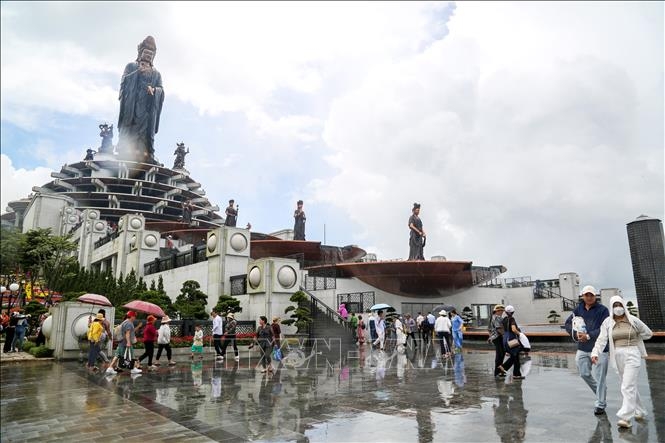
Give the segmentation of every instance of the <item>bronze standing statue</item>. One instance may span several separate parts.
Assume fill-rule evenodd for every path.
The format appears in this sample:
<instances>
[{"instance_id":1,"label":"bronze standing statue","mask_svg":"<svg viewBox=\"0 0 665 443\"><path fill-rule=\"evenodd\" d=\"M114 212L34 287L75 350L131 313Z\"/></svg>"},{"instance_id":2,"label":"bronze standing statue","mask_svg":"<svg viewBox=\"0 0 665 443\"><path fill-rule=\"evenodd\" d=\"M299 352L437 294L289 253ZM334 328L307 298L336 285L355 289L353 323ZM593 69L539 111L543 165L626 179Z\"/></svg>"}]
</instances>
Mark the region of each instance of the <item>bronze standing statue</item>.
<instances>
[{"instance_id":1,"label":"bronze standing statue","mask_svg":"<svg viewBox=\"0 0 665 443\"><path fill-rule=\"evenodd\" d=\"M161 75L153 66L156 49L155 39L149 35L145 40L138 45L138 55L136 61L127 64L122 77L119 96L120 108L118 123L119 135L118 149L120 157L146 163L156 163L154 155L154 135L158 132L160 116L164 98Z\"/></svg>"},{"instance_id":2,"label":"bronze standing statue","mask_svg":"<svg viewBox=\"0 0 665 443\"><path fill-rule=\"evenodd\" d=\"M424 248L426 237L422 222L419 216L420 210L420 203L414 203L412 210L412 214L408 222L410 232L409 245L409 256L408 260L424 260Z\"/></svg>"},{"instance_id":3,"label":"bronze standing statue","mask_svg":"<svg viewBox=\"0 0 665 443\"><path fill-rule=\"evenodd\" d=\"M180 143L177 143L177 147L174 153L176 157L174 161L173 169L184 169L185 163L185 156L189 153L189 149L185 147L184 141Z\"/></svg>"},{"instance_id":4,"label":"bronze standing statue","mask_svg":"<svg viewBox=\"0 0 665 443\"><path fill-rule=\"evenodd\" d=\"M109 125L106 123L99 125L100 133L100 137L102 137L102 142L100 147L98 151L99 154L113 154L113 147L112 143L113 135L113 125Z\"/></svg>"}]
</instances>

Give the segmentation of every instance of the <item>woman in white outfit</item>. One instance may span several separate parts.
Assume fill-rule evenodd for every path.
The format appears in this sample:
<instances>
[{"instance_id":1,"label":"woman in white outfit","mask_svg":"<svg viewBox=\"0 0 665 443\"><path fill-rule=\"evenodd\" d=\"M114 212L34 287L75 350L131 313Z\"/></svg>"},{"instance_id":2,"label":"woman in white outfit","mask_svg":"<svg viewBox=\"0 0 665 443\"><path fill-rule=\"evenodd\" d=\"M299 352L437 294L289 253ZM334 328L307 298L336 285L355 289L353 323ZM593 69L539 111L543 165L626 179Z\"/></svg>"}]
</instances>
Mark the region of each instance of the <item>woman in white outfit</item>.
<instances>
[{"instance_id":1,"label":"woman in white outfit","mask_svg":"<svg viewBox=\"0 0 665 443\"><path fill-rule=\"evenodd\" d=\"M647 355L643 340L651 338L652 332L640 319L630 314L626 308L624 301L620 296L613 296L610 301L612 315L604 320L600 329L600 334L592 351L591 355L592 363L596 365L599 355L609 341L609 356L610 364L618 371L621 382L621 392L623 399L622 406L616 415L619 419L617 425L623 428L628 428L632 426L631 421L633 417L639 421L647 415L639 395L637 382L642 359Z\"/></svg>"}]
</instances>

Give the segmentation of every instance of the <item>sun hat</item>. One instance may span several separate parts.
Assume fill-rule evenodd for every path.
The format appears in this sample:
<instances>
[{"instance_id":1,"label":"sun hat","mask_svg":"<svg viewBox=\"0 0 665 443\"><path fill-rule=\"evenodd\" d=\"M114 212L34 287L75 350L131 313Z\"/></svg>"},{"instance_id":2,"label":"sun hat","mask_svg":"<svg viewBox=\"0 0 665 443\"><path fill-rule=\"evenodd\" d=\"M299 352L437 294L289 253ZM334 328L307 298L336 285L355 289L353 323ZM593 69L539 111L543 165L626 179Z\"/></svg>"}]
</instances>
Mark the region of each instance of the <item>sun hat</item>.
<instances>
[{"instance_id":1,"label":"sun hat","mask_svg":"<svg viewBox=\"0 0 665 443\"><path fill-rule=\"evenodd\" d=\"M593 286L589 285L587 285L582 289L581 294L582 295L589 293L596 295L596 290Z\"/></svg>"},{"instance_id":2,"label":"sun hat","mask_svg":"<svg viewBox=\"0 0 665 443\"><path fill-rule=\"evenodd\" d=\"M167 323L169 323L171 320L168 315L164 315L166 316L162 317L161 322L162 324Z\"/></svg>"},{"instance_id":3,"label":"sun hat","mask_svg":"<svg viewBox=\"0 0 665 443\"><path fill-rule=\"evenodd\" d=\"M513 313L515 312L515 308L511 305L509 305L505 307L505 312L509 313Z\"/></svg>"},{"instance_id":4,"label":"sun hat","mask_svg":"<svg viewBox=\"0 0 665 443\"><path fill-rule=\"evenodd\" d=\"M147 318L147 322L154 322L156 319L156 317L152 315L149 315Z\"/></svg>"},{"instance_id":5,"label":"sun hat","mask_svg":"<svg viewBox=\"0 0 665 443\"><path fill-rule=\"evenodd\" d=\"M235 318L233 313L231 312L229 312L226 316L227 318L231 318L233 319Z\"/></svg>"},{"instance_id":6,"label":"sun hat","mask_svg":"<svg viewBox=\"0 0 665 443\"><path fill-rule=\"evenodd\" d=\"M505 309L504 305L500 304L498 304L494 306L493 311L501 310L505 310Z\"/></svg>"},{"instance_id":7,"label":"sun hat","mask_svg":"<svg viewBox=\"0 0 665 443\"><path fill-rule=\"evenodd\" d=\"M447 316L447 312L445 310L441 310L439 313L439 315L445 316L446 314Z\"/></svg>"},{"instance_id":8,"label":"sun hat","mask_svg":"<svg viewBox=\"0 0 665 443\"><path fill-rule=\"evenodd\" d=\"M104 320L104 315L100 313L98 313L97 315L96 313L96 316L95 320Z\"/></svg>"},{"instance_id":9,"label":"sun hat","mask_svg":"<svg viewBox=\"0 0 665 443\"><path fill-rule=\"evenodd\" d=\"M136 317L136 313L133 311L128 311L127 313L127 317Z\"/></svg>"}]
</instances>

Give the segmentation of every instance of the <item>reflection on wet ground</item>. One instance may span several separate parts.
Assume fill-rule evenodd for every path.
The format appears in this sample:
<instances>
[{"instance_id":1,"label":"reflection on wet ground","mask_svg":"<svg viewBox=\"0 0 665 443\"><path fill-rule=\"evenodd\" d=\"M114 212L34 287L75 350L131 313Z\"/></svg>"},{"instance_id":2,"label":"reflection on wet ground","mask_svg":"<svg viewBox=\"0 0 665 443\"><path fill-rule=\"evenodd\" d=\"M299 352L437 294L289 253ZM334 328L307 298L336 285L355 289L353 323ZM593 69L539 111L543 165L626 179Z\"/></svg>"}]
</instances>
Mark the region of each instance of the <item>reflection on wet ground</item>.
<instances>
[{"instance_id":1,"label":"reflection on wet ground","mask_svg":"<svg viewBox=\"0 0 665 443\"><path fill-rule=\"evenodd\" d=\"M592 393L576 373L573 353L534 353L524 366L525 381L492 378L493 353L473 349L442 361L432 354L387 355L367 350L341 362L312 361L309 367L279 369L272 376L263 374L255 366L258 360L246 358L238 362L181 362L177 365L131 377L127 372L114 376L88 373L78 362L18 364L5 364L1 366L2 392L0 404L2 441L115 441L329 441L397 441L404 442L479 441L525 442L560 441L665 441L665 359L647 360L640 376L640 392L650 417L643 423L635 423L631 431L618 432L615 414L621 403L617 377L611 369L608 375L608 416L594 417Z\"/></svg>"}]
</instances>

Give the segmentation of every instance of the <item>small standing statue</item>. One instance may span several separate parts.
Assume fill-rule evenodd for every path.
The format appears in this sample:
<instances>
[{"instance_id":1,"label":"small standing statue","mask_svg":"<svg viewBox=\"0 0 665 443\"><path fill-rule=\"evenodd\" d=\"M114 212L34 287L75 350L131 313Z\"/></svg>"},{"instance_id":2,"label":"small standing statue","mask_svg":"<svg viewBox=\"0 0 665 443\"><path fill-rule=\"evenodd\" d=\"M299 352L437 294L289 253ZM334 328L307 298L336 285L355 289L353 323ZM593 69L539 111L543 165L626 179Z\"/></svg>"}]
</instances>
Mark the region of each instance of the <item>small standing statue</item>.
<instances>
[{"instance_id":1,"label":"small standing statue","mask_svg":"<svg viewBox=\"0 0 665 443\"><path fill-rule=\"evenodd\" d=\"M184 223L191 224L192 218L192 204L190 199L186 199L182 204L182 219Z\"/></svg>"},{"instance_id":2,"label":"small standing statue","mask_svg":"<svg viewBox=\"0 0 665 443\"><path fill-rule=\"evenodd\" d=\"M305 240L305 226L306 218L305 213L302 208L303 208L303 201L299 200L297 203L297 208L294 213L294 217L295 221L294 226L294 240Z\"/></svg>"},{"instance_id":3,"label":"small standing statue","mask_svg":"<svg viewBox=\"0 0 665 443\"><path fill-rule=\"evenodd\" d=\"M103 139L100 147L97 153L104 154L113 154L113 147L112 143L113 135L113 125L109 125L106 123L99 125L100 132L99 136Z\"/></svg>"},{"instance_id":4,"label":"small standing statue","mask_svg":"<svg viewBox=\"0 0 665 443\"><path fill-rule=\"evenodd\" d=\"M424 260L424 253L423 251L426 239L426 236L421 219L419 218L420 208L420 203L414 203L412 210L412 214L409 219L408 226L410 230L409 249L409 256L408 260Z\"/></svg>"},{"instance_id":5,"label":"small standing statue","mask_svg":"<svg viewBox=\"0 0 665 443\"><path fill-rule=\"evenodd\" d=\"M184 169L185 161L185 156L189 153L189 149L185 147L184 141L180 143L177 143L177 147L174 153L176 157L174 162L173 169Z\"/></svg>"},{"instance_id":6,"label":"small standing statue","mask_svg":"<svg viewBox=\"0 0 665 443\"><path fill-rule=\"evenodd\" d=\"M85 155L84 161L90 161L94 160L94 154L96 153L92 148L88 148L86 152L86 157Z\"/></svg>"},{"instance_id":7,"label":"small standing statue","mask_svg":"<svg viewBox=\"0 0 665 443\"><path fill-rule=\"evenodd\" d=\"M226 208L225 213L226 217L225 220L225 224L226 226L235 227L237 222L237 218L239 206L237 207L238 209L234 208L234 203L235 203L233 199L232 199L230 200L229 201L229 206Z\"/></svg>"}]
</instances>

